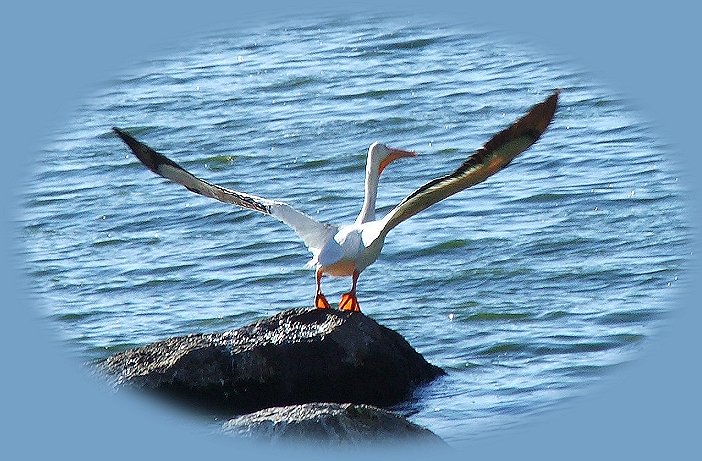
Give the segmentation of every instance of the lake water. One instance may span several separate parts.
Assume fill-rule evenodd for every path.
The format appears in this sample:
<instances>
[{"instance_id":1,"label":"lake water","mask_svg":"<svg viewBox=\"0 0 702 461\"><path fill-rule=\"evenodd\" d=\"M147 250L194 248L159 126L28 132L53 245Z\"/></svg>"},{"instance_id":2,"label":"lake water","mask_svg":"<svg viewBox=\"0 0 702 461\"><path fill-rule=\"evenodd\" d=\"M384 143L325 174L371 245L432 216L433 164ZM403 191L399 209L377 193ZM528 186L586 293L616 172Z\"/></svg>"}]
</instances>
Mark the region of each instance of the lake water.
<instances>
[{"instance_id":1,"label":"lake water","mask_svg":"<svg viewBox=\"0 0 702 461\"><path fill-rule=\"evenodd\" d=\"M685 177L651 121L634 110L634 104L573 63L489 32L448 26L415 18L355 16L283 21L241 30L213 33L136 63L87 96L45 147L24 189L21 219L25 267L37 308L76 359L92 362L122 350L176 335L233 329L287 308L310 306L314 295L314 273L303 266L310 257L292 230L270 218L195 195L146 171L110 130L120 126L201 177L230 188L284 201L321 220L342 224L353 221L361 208L366 150L376 140L420 153L416 158L393 163L381 179L378 206L381 215L422 184L457 167L470 153L558 87L563 90L556 119L540 141L498 175L408 220L390 233L380 259L360 276L359 299L364 313L401 334L432 363L444 368L449 375L420 390L412 402L393 408L454 444L520 424L575 397L584 395L614 369L640 356L650 345L686 286L691 232L685 217ZM324 279L325 291L331 302L350 287L349 279Z\"/></svg>"}]
</instances>

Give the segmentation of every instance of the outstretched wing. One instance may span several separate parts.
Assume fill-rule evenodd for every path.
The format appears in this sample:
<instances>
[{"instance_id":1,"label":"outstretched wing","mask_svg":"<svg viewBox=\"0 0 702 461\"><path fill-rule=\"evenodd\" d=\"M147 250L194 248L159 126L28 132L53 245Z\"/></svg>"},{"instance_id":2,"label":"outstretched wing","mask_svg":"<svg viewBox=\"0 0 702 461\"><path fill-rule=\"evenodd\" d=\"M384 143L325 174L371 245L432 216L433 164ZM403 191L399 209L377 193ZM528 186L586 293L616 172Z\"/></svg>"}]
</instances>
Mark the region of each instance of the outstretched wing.
<instances>
[{"instance_id":1,"label":"outstretched wing","mask_svg":"<svg viewBox=\"0 0 702 461\"><path fill-rule=\"evenodd\" d=\"M218 185L212 184L196 177L165 156L155 151L145 144L140 142L119 128L113 128L114 132L120 137L142 163L153 172L185 187L189 190L198 194L265 214L273 216L293 228L313 254L317 254L324 245L337 231L336 226L321 223L283 203L228 189Z\"/></svg>"},{"instance_id":2,"label":"outstretched wing","mask_svg":"<svg viewBox=\"0 0 702 461\"><path fill-rule=\"evenodd\" d=\"M553 118L556 110L559 91L555 92L542 102L532 107L529 112L510 126L497 134L473 154L457 169L451 174L432 180L408 196L386 215L383 221L384 225L381 232L386 233L403 221L434 204L448 197L483 181L506 166L518 155L536 142L546 129Z\"/></svg>"}]
</instances>

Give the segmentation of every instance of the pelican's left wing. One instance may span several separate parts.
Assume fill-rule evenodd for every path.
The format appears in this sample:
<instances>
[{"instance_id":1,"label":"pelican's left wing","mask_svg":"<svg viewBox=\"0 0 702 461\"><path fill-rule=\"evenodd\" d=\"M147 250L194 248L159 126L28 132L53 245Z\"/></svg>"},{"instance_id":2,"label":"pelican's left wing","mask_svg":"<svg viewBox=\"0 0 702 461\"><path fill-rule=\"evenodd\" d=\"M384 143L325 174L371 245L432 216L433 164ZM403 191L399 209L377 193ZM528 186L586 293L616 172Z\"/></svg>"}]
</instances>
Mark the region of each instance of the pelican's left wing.
<instances>
[{"instance_id":1,"label":"pelican's left wing","mask_svg":"<svg viewBox=\"0 0 702 461\"><path fill-rule=\"evenodd\" d=\"M286 203L263 198L253 195L228 189L218 185L212 184L195 176L165 156L155 151L145 144L140 142L119 128L113 128L114 132L120 137L142 163L153 172L185 187L192 192L224 202L273 216L293 228L313 254L317 255L328 240L332 238L337 231L337 227L332 225L318 222L307 215L296 210Z\"/></svg>"},{"instance_id":2,"label":"pelican's left wing","mask_svg":"<svg viewBox=\"0 0 702 461\"><path fill-rule=\"evenodd\" d=\"M559 90L542 102L533 106L528 113L507 128L497 134L473 154L457 169L453 173L433 180L418 189L403 200L382 219L383 225L379 232L386 233L403 221L434 204L454 194L483 181L506 166L517 156L538 140L553 119L557 105Z\"/></svg>"}]
</instances>

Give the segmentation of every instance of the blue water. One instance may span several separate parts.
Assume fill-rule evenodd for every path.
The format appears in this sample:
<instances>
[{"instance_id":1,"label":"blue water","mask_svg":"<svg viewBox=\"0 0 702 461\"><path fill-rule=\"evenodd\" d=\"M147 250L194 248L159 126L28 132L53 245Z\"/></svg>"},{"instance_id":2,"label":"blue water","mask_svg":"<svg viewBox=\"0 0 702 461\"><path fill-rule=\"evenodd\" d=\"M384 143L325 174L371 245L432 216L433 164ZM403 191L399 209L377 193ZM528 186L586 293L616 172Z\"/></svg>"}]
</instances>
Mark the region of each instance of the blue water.
<instances>
[{"instance_id":1,"label":"blue water","mask_svg":"<svg viewBox=\"0 0 702 461\"><path fill-rule=\"evenodd\" d=\"M472 151L558 87L564 91L555 121L540 141L501 173L403 223L390 234L379 260L360 276L359 299L364 313L402 334L418 351L449 374L417 393L413 401L394 408L454 444L520 424L592 389L613 371L642 355L652 344L686 284L691 232L685 217L685 180L668 145L655 132L655 119L636 112L633 103L575 64L490 32L448 26L410 17L330 17L285 21L214 33L137 62L87 96L50 137L25 185L21 220L25 267L39 314L48 320L67 349L81 361L95 361L113 353L175 335L232 329L291 307L311 306L314 290L313 272L303 267L310 257L292 230L271 218L200 197L151 174L132 156L109 128L122 127L201 177L230 188L282 200L319 219L340 224L354 221L362 202L366 149L375 140L419 152L419 157L394 163L382 176L378 204L381 215L422 184L457 167ZM349 288L348 279L324 279L325 292L332 301Z\"/></svg>"}]
</instances>

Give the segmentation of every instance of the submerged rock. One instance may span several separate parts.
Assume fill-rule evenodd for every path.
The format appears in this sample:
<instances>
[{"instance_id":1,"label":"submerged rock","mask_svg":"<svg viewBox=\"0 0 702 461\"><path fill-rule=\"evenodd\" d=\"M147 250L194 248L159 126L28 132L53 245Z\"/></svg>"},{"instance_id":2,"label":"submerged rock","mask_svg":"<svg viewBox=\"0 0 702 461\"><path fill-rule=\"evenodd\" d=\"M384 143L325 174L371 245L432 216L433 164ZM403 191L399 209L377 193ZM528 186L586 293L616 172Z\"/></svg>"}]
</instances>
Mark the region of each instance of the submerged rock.
<instances>
[{"instance_id":1,"label":"submerged rock","mask_svg":"<svg viewBox=\"0 0 702 461\"><path fill-rule=\"evenodd\" d=\"M241 328L221 333L198 334L172 338L116 354L98 364L98 368L111 376L117 386L130 386L153 391L219 414L246 413L266 408L314 402L362 403L381 406L391 405L408 399L416 387L446 373L442 369L430 364L408 344L402 336L358 312L344 312L328 309L291 309Z\"/></svg>"},{"instance_id":2,"label":"submerged rock","mask_svg":"<svg viewBox=\"0 0 702 461\"><path fill-rule=\"evenodd\" d=\"M310 442L331 445L359 445L366 446L370 443L389 443L408 442L420 444L444 444L443 440L434 433L390 412L368 405L328 403L312 403L299 405L269 408L250 414L231 419L223 425L222 431L227 434L245 438L250 438L273 442Z\"/></svg>"}]
</instances>

